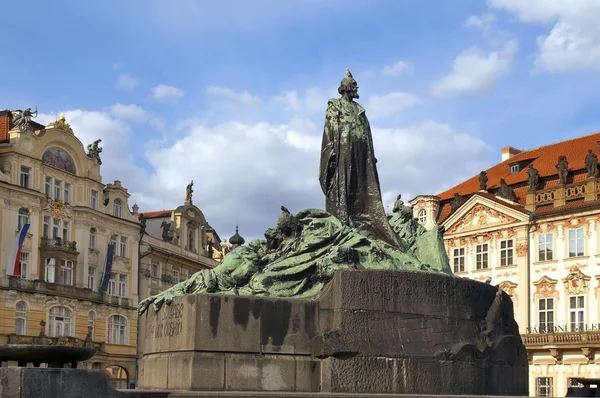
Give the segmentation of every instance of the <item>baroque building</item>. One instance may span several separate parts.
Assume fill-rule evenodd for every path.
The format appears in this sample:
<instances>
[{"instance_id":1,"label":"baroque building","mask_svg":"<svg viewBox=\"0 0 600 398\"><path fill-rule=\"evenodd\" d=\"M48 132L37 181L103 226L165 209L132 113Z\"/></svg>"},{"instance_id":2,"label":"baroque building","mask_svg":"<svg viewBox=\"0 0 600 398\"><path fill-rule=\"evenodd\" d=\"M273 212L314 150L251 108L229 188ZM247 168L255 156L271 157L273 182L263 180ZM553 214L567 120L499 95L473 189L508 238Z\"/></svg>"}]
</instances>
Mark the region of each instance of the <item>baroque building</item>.
<instances>
[{"instance_id":1,"label":"baroque building","mask_svg":"<svg viewBox=\"0 0 600 398\"><path fill-rule=\"evenodd\" d=\"M513 299L516 317L528 352L530 375L530 396L565 396L569 386L576 384L577 377L600 378L600 308L598 300L600 289L600 184L598 173L598 154L600 150L600 132L526 151L508 147L502 149L502 162L436 196L418 196L410 202L415 216L427 229L440 224L445 228L444 241L455 275L497 285Z\"/></svg>"},{"instance_id":2,"label":"baroque building","mask_svg":"<svg viewBox=\"0 0 600 398\"><path fill-rule=\"evenodd\" d=\"M63 116L46 126L33 121L38 112L26 111L0 111L0 220L2 224L0 239L2 261L0 265L0 342L32 344L35 338L44 337L47 344L93 345L97 350L96 355L82 365L87 368L106 369L113 386L127 389L136 378L138 245L140 228L137 214L129 210L129 194L119 181L104 185L101 174L100 140L88 145L87 151ZM108 261L109 244L114 245L114 256Z\"/></svg>"}]
</instances>

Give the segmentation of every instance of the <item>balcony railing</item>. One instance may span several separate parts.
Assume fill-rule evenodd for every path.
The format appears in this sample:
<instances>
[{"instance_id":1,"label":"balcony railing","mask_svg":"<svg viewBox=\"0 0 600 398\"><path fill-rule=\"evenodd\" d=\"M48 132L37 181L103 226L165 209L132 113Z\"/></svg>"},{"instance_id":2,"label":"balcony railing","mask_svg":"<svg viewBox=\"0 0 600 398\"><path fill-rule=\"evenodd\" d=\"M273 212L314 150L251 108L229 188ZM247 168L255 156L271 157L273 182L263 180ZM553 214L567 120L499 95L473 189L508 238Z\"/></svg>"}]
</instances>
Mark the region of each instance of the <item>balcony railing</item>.
<instances>
[{"instance_id":1,"label":"balcony railing","mask_svg":"<svg viewBox=\"0 0 600 398\"><path fill-rule=\"evenodd\" d=\"M526 334L522 335L523 342L528 349L542 349L550 346L554 347L563 346L581 347L587 345L600 345L600 330L589 330L587 331L550 333L544 334Z\"/></svg>"},{"instance_id":2,"label":"balcony railing","mask_svg":"<svg viewBox=\"0 0 600 398\"><path fill-rule=\"evenodd\" d=\"M57 238L41 237L41 249L59 249L73 252L77 252L76 241L68 241L61 238Z\"/></svg>"}]
</instances>

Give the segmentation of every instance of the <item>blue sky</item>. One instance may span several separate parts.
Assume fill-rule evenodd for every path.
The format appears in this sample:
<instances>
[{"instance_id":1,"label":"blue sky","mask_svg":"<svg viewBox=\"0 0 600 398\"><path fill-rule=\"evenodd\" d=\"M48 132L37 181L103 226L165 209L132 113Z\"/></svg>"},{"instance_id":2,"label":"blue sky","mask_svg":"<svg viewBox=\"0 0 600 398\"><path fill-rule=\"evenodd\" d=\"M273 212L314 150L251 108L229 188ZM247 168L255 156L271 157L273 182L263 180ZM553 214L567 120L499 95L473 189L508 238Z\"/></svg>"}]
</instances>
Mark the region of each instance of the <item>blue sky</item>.
<instances>
[{"instance_id":1,"label":"blue sky","mask_svg":"<svg viewBox=\"0 0 600 398\"><path fill-rule=\"evenodd\" d=\"M327 98L333 96L346 68L351 69L360 86L361 102L371 120L386 205L401 191L407 199L419 194L434 194L500 160L500 147L530 148L600 130L600 78L600 29L595 22L600 15L600 4L594 0L527 0L427 0L356 0L156 1L55 2L29 1L26 16L15 1L3 5L4 22L0 27L4 55L0 70L3 80L0 108L14 109L37 105L44 123L64 111L84 145L98 137L104 141L104 182L120 179L144 212L180 205L188 180L195 179L195 202L220 234L226 237L233 233L237 218L243 236L256 237L275 223L281 203L294 210L323 206L323 197L316 182L320 137Z\"/></svg>"}]
</instances>

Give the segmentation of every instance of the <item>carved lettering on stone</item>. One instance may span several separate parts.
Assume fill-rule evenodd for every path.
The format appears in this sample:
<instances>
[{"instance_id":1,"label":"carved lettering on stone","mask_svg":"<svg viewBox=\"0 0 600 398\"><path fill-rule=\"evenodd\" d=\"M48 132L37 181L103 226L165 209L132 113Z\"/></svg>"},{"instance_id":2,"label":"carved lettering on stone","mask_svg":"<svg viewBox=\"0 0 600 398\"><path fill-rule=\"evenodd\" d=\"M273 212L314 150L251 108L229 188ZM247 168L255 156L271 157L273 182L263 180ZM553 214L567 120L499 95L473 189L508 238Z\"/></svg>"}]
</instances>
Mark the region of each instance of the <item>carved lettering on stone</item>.
<instances>
[{"instance_id":1,"label":"carved lettering on stone","mask_svg":"<svg viewBox=\"0 0 600 398\"><path fill-rule=\"evenodd\" d=\"M503 213L479 203L478 203L466 214L454 223L446 232L449 234L478 229L491 226L508 224L516 221L516 219Z\"/></svg>"}]
</instances>

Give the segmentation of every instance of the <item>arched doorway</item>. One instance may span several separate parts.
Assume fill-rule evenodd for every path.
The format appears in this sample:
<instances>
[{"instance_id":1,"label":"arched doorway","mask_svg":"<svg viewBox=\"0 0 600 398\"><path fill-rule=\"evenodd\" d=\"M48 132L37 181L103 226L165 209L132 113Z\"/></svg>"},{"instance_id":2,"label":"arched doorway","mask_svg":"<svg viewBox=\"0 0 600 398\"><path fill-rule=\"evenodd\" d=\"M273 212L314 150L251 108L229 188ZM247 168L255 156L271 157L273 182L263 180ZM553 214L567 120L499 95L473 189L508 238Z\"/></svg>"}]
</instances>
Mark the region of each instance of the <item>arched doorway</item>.
<instances>
[{"instance_id":1,"label":"arched doorway","mask_svg":"<svg viewBox=\"0 0 600 398\"><path fill-rule=\"evenodd\" d=\"M119 389L128 389L128 376L126 370L119 366L113 365L105 368L105 371L109 382L114 388Z\"/></svg>"}]
</instances>

